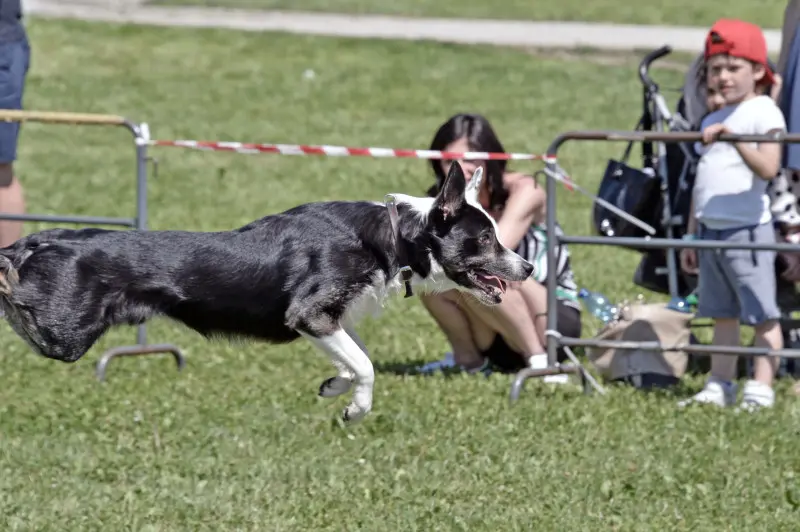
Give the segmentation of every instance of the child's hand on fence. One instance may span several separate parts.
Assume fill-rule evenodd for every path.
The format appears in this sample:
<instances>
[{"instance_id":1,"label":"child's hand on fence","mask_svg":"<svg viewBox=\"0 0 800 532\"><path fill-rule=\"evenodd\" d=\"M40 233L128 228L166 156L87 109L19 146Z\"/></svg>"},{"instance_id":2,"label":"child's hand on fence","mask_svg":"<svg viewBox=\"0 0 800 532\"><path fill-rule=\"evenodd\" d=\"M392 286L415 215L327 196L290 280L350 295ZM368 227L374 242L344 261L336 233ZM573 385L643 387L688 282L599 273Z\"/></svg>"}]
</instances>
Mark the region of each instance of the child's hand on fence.
<instances>
[{"instance_id":1,"label":"child's hand on fence","mask_svg":"<svg viewBox=\"0 0 800 532\"><path fill-rule=\"evenodd\" d=\"M681 268L688 274L698 274L697 254L695 249L686 249L682 249L680 253L680 260Z\"/></svg>"},{"instance_id":2,"label":"child's hand on fence","mask_svg":"<svg viewBox=\"0 0 800 532\"><path fill-rule=\"evenodd\" d=\"M703 144L709 144L715 141L719 135L733 133L722 123L716 123L718 124L713 124L705 128L702 133Z\"/></svg>"}]
</instances>

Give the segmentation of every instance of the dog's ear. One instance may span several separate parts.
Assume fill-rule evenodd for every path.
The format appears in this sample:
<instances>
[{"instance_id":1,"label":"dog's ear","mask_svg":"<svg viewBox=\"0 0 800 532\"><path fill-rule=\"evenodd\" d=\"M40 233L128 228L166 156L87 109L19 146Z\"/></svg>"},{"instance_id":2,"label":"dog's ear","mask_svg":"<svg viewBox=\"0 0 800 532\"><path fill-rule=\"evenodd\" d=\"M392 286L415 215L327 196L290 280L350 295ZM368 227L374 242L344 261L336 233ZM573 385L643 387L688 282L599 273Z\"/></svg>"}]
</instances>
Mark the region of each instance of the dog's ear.
<instances>
[{"instance_id":1,"label":"dog's ear","mask_svg":"<svg viewBox=\"0 0 800 532\"><path fill-rule=\"evenodd\" d=\"M454 161L451 165L440 192L436 199L433 207L442 217L445 220L449 219L456 215L463 206L465 202L465 190L466 184L465 177L461 168L460 164Z\"/></svg>"},{"instance_id":2,"label":"dog's ear","mask_svg":"<svg viewBox=\"0 0 800 532\"><path fill-rule=\"evenodd\" d=\"M466 186L465 194L467 202L473 203L477 203L478 199L478 195L479 189L483 176L483 167L478 167L475 171L470 181Z\"/></svg>"}]
</instances>

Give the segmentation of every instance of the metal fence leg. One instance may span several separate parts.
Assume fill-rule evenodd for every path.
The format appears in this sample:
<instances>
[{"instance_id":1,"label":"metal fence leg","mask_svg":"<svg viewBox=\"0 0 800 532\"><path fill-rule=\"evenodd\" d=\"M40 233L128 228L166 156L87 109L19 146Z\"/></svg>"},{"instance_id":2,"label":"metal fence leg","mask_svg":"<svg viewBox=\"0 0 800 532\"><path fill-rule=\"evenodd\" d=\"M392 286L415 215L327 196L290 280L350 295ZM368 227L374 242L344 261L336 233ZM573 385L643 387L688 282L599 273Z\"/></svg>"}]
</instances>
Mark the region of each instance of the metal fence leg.
<instances>
[{"instance_id":1,"label":"metal fence leg","mask_svg":"<svg viewBox=\"0 0 800 532\"><path fill-rule=\"evenodd\" d=\"M551 367L538 369L528 368L523 369L516 373L510 389L509 400L511 404L516 403L524 387L525 381L530 378L536 378L550 375L571 374L575 373L583 375L584 370L580 365L568 364L565 365L557 364Z\"/></svg>"},{"instance_id":2,"label":"metal fence leg","mask_svg":"<svg viewBox=\"0 0 800 532\"><path fill-rule=\"evenodd\" d=\"M134 356L169 353L175 358L178 371L182 370L186 366L185 357L179 348L171 344L165 344L141 345L133 346L121 346L108 349L101 357L96 365L96 375L99 381L105 381L107 367L112 358L123 356Z\"/></svg>"},{"instance_id":3,"label":"metal fence leg","mask_svg":"<svg viewBox=\"0 0 800 532\"><path fill-rule=\"evenodd\" d=\"M557 362L557 351L561 343L562 334L558 332L557 313L557 282L554 275L548 275L546 280L547 294L547 310L546 317L547 321L546 340L548 367L540 369L526 368L517 373L511 387L509 400L512 404L516 403L527 379L551 375L579 373L585 394L593 387L601 393L606 392L592 377L568 347L564 345L564 351L573 363L565 365ZM547 243L546 250L547 272L555 272L557 259L555 249L559 237L556 230L557 221L556 214L556 177L561 171L554 159L546 162L546 190L547 198L546 225Z\"/></svg>"},{"instance_id":4,"label":"metal fence leg","mask_svg":"<svg viewBox=\"0 0 800 532\"><path fill-rule=\"evenodd\" d=\"M136 219L69 215L19 214L0 213L0 219L22 221L42 221L50 223L67 223L122 226L144 231L147 227L147 148L150 142L149 129L146 123L136 124L121 116L64 112L51 112L12 110L2 109L0 113L0 121L22 122L38 122L42 123L126 127L132 134L135 140L137 172L137 214ZM118 356L139 355L159 353L170 353L175 357L179 370L185 365L184 356L176 346L168 344L147 345L145 325L140 325L137 332L137 345L112 348L102 355L96 369L98 378L104 379L107 365L111 358Z\"/></svg>"},{"instance_id":5,"label":"metal fence leg","mask_svg":"<svg viewBox=\"0 0 800 532\"><path fill-rule=\"evenodd\" d=\"M185 367L185 357L177 346L170 344L160 344L148 345L145 324L140 324L137 329L137 345L115 347L108 350L102 355L96 366L96 376L101 381L105 380L107 367L112 358L126 356L136 356L165 353L170 353L175 358L178 371ZM137 213L135 231L147 231L147 148L149 140L149 131L146 122L138 126L126 121L126 125L134 135L136 151L137 177Z\"/></svg>"}]
</instances>

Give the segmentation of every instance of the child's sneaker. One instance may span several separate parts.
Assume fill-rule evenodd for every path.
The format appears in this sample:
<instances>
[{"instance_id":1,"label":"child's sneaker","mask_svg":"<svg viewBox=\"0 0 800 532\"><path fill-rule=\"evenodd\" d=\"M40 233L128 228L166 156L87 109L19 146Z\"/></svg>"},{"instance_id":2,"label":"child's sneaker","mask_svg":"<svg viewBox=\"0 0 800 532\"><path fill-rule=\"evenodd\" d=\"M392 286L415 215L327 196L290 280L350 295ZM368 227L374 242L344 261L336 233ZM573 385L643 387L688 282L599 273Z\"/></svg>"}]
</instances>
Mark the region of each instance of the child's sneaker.
<instances>
[{"instance_id":1,"label":"child's sneaker","mask_svg":"<svg viewBox=\"0 0 800 532\"><path fill-rule=\"evenodd\" d=\"M736 403L737 387L735 383L724 381L711 377L706 383L703 389L692 397L679 402L678 407L685 407L691 404L710 404L721 407L726 407L731 406Z\"/></svg>"},{"instance_id":2,"label":"child's sneaker","mask_svg":"<svg viewBox=\"0 0 800 532\"><path fill-rule=\"evenodd\" d=\"M748 380L743 388L743 397L740 405L737 411L754 412L763 408L770 408L774 405L775 395L774 390L769 386L763 383L753 380Z\"/></svg>"}]
</instances>

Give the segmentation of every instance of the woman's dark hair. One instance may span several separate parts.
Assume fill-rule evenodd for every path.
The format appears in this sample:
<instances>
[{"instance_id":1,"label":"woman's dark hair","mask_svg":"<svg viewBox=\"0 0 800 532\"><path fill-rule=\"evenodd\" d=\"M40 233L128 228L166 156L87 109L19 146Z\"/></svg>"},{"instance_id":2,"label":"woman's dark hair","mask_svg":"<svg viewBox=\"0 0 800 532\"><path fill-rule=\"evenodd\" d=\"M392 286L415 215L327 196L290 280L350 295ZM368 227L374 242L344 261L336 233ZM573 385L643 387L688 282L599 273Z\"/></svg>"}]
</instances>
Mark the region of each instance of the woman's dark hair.
<instances>
[{"instance_id":1,"label":"woman's dark hair","mask_svg":"<svg viewBox=\"0 0 800 532\"><path fill-rule=\"evenodd\" d=\"M489 152L506 152L487 119L481 115L461 113L453 116L444 123L436 132L430 146L430 150L443 151L450 144L465 137L470 151ZM486 165L486 179L490 196L491 208L498 208L505 204L508 195L503 186L503 178L507 161L503 160L487 160ZM436 178L436 184L427 191L428 195L435 196L439 191L445 179L445 174L440 160L431 159L430 163Z\"/></svg>"}]
</instances>

